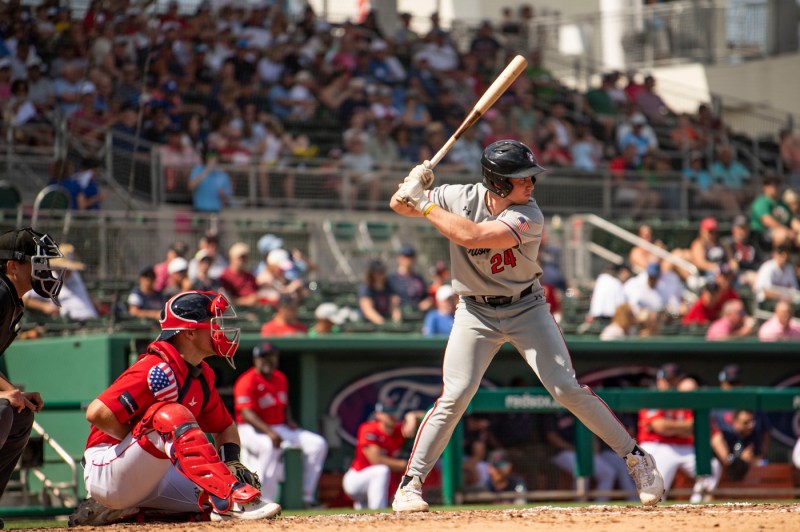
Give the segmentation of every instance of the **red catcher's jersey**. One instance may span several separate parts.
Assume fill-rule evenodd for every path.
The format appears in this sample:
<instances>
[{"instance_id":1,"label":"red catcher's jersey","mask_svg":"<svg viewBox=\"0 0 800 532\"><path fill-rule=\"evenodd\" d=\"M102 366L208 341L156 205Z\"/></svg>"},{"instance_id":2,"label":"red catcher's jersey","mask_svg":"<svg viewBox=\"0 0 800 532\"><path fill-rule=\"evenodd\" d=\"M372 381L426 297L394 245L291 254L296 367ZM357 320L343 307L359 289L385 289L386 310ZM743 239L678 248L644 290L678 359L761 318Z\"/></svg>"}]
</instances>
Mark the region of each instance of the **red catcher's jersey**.
<instances>
[{"instance_id":1,"label":"red catcher's jersey","mask_svg":"<svg viewBox=\"0 0 800 532\"><path fill-rule=\"evenodd\" d=\"M403 447L405 439L401 430L402 424L398 422L395 426L394 432L390 435L386 434L383 429L383 425L378 421L368 421L363 423L358 429L357 440L354 459L350 467L356 471L359 471L372 465L364 454L364 448L370 445L377 445L381 450L383 455L393 457Z\"/></svg>"},{"instance_id":2,"label":"red catcher's jersey","mask_svg":"<svg viewBox=\"0 0 800 532\"><path fill-rule=\"evenodd\" d=\"M693 437L673 436L663 436L652 431L649 425L653 421L659 419L686 420L693 420L693 411L684 409L664 410L649 409L651 410L640 410L638 422L638 442L654 442L679 445L684 444L690 445L693 444Z\"/></svg>"},{"instance_id":3,"label":"red catcher's jersey","mask_svg":"<svg viewBox=\"0 0 800 532\"><path fill-rule=\"evenodd\" d=\"M282 371L275 369L269 379L265 377L254 368L250 368L237 379L234 388L235 420L239 423L245 423L241 413L244 408L254 411L262 421L270 425L286 423L286 408L288 404L288 380Z\"/></svg>"},{"instance_id":4,"label":"red catcher's jersey","mask_svg":"<svg viewBox=\"0 0 800 532\"><path fill-rule=\"evenodd\" d=\"M151 368L166 361L176 377L178 389L182 390L188 379L192 379L180 403L189 409L204 432L211 433L219 433L232 424L233 420L224 405L214 385L215 376L213 371L206 362L191 368L172 345L166 342L158 341L149 345L146 353L141 355L135 363L121 374L98 398L102 402L112 411L119 422L127 425L132 429L140 420L148 408L157 401L148 385L148 375ZM121 441L92 426L87 442L86 448L105 443L115 444ZM209 396L205 398L205 393L198 372L206 382Z\"/></svg>"}]
</instances>

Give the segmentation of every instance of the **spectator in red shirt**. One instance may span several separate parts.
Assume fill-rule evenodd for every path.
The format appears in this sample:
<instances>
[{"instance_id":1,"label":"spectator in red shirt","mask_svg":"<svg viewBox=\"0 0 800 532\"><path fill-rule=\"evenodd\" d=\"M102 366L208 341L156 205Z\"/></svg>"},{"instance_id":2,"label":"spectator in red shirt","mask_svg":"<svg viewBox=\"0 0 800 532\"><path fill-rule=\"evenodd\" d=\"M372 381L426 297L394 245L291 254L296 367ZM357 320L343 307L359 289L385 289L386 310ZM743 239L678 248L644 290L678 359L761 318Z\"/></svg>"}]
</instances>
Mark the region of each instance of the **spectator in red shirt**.
<instances>
[{"instance_id":1,"label":"spectator in red shirt","mask_svg":"<svg viewBox=\"0 0 800 532\"><path fill-rule=\"evenodd\" d=\"M694 324L707 325L720 318L723 306L729 301L741 299L732 285L733 271L724 263L715 275L713 280L706 284L698 298L683 318L682 323L686 325Z\"/></svg>"},{"instance_id":2,"label":"spectator in red shirt","mask_svg":"<svg viewBox=\"0 0 800 532\"><path fill-rule=\"evenodd\" d=\"M327 442L323 437L300 427L293 419L288 401L288 379L278 368L279 351L272 343L265 342L252 349L254 366L242 374L237 380L234 387L235 414L243 447L243 461L252 467L262 480L262 497L272 501L276 499L279 479L284 475L279 471L282 461L282 449L286 447L301 448L303 456L303 500L306 505L313 506L319 480L328 450Z\"/></svg>"},{"instance_id":3,"label":"spectator in red shirt","mask_svg":"<svg viewBox=\"0 0 800 532\"><path fill-rule=\"evenodd\" d=\"M414 436L417 429L420 412L410 412L404 415L402 422L398 421L399 414L393 402L387 400L376 404L372 419L361 424L358 429L357 440L354 459L343 479L343 490L354 501L354 509L379 509L388 507L388 498L391 472L401 473L406 470L407 460L397 456L407 439Z\"/></svg>"},{"instance_id":4,"label":"spectator in red shirt","mask_svg":"<svg viewBox=\"0 0 800 532\"><path fill-rule=\"evenodd\" d=\"M169 279L169 265L174 258L181 257L186 257L188 250L187 244L181 241L176 241L171 244L166 253L166 257L164 261L153 266L155 273L155 282L153 288L157 291L163 291L167 286Z\"/></svg>"},{"instance_id":5,"label":"spectator in red shirt","mask_svg":"<svg viewBox=\"0 0 800 532\"><path fill-rule=\"evenodd\" d=\"M308 333L307 327L297 319L298 304L298 300L292 295L285 294L280 297L277 304L275 317L263 324L260 333L262 337L273 336L280 336L303 335Z\"/></svg>"},{"instance_id":6,"label":"spectator in red shirt","mask_svg":"<svg viewBox=\"0 0 800 532\"><path fill-rule=\"evenodd\" d=\"M248 245L238 241L229 248L229 265L223 272L219 279L219 285L221 290L225 293L234 301L236 305L245 306L252 306L256 305L258 301L257 284L255 276L250 272L247 266L250 250Z\"/></svg>"}]
</instances>

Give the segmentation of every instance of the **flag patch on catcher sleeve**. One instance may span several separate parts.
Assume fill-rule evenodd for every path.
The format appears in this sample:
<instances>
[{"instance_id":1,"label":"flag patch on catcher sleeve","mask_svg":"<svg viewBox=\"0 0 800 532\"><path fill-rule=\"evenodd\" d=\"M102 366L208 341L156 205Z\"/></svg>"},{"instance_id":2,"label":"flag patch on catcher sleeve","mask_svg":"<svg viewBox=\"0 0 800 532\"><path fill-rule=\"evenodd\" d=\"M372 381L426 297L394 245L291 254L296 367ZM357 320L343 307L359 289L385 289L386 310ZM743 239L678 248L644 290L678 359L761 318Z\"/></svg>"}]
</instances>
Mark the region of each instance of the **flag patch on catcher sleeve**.
<instances>
[{"instance_id":1,"label":"flag patch on catcher sleeve","mask_svg":"<svg viewBox=\"0 0 800 532\"><path fill-rule=\"evenodd\" d=\"M129 415L133 415L138 409L138 406L132 395L128 392L125 392L119 396L118 400L122 405Z\"/></svg>"},{"instance_id":2,"label":"flag patch on catcher sleeve","mask_svg":"<svg viewBox=\"0 0 800 532\"><path fill-rule=\"evenodd\" d=\"M161 401L174 401L178 399L179 392L175 376L169 365L163 362L151 368L148 374L148 385L156 400Z\"/></svg>"}]
</instances>

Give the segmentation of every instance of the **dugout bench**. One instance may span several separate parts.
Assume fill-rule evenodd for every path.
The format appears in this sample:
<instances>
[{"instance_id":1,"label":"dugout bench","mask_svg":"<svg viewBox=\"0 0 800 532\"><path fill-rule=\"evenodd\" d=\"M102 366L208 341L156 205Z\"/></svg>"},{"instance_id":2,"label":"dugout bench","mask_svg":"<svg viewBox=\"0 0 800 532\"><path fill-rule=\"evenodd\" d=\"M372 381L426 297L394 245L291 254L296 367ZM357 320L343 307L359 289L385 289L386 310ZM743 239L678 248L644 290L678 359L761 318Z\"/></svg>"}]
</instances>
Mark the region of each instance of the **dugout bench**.
<instances>
[{"instance_id":1,"label":"dugout bench","mask_svg":"<svg viewBox=\"0 0 800 532\"><path fill-rule=\"evenodd\" d=\"M704 389L688 392L635 389L604 389L596 392L614 412L637 412L644 408L689 409L694 411L694 433L696 460L696 471L699 476L711 474L711 461L713 454L710 444L711 429L710 412L715 409L744 409L756 411L791 411L800 410L800 388L741 387L734 390ZM544 388L497 388L493 389L479 389L468 406L465 415L473 413L543 413L565 411ZM457 426L442 456L442 499L444 505L462 504L463 500L462 460L463 456L463 419ZM589 480L593 475L592 433L577 419L575 430L576 467L575 477L578 481L578 497L587 500Z\"/></svg>"}]
</instances>

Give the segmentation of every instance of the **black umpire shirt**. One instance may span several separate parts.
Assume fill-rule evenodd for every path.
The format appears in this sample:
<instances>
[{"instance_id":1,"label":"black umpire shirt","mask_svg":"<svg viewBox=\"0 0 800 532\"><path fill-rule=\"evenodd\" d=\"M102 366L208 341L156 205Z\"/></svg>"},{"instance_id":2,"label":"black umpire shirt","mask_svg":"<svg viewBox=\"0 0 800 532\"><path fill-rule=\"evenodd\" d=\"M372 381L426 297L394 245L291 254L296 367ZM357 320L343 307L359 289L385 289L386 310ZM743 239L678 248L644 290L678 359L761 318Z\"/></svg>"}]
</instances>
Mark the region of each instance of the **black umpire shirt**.
<instances>
[{"instance_id":1,"label":"black umpire shirt","mask_svg":"<svg viewBox=\"0 0 800 532\"><path fill-rule=\"evenodd\" d=\"M22 300L17 294L16 288L13 284L4 274L0 273L0 356L2 356L8 347L16 337L18 333L18 324L23 314L24 308Z\"/></svg>"}]
</instances>

